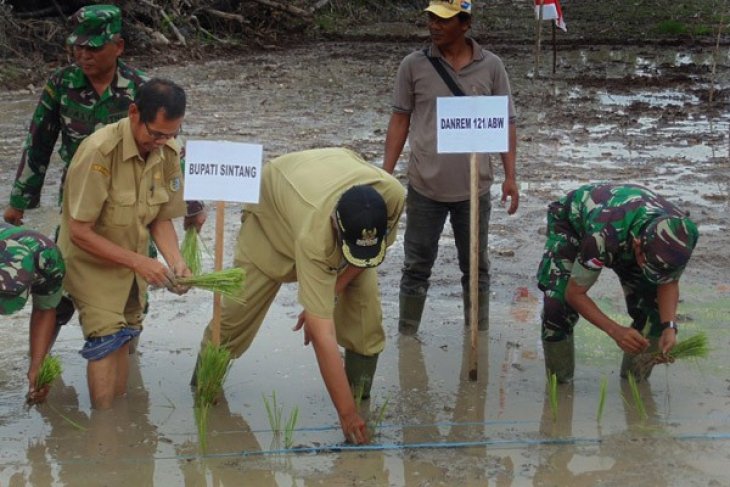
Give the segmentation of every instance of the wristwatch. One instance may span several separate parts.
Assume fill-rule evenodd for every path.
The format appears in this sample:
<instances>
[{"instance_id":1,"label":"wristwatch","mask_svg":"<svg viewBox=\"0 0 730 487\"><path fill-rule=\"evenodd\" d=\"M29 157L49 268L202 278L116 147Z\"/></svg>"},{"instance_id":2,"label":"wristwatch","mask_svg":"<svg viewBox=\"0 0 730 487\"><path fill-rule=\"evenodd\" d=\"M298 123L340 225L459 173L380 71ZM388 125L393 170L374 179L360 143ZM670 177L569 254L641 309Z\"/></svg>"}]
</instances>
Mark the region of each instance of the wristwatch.
<instances>
[{"instance_id":1,"label":"wristwatch","mask_svg":"<svg viewBox=\"0 0 730 487\"><path fill-rule=\"evenodd\" d=\"M669 321L661 323L662 331L663 331L669 328L670 329L674 329L676 334L678 334L678 326L676 322L674 321Z\"/></svg>"}]
</instances>

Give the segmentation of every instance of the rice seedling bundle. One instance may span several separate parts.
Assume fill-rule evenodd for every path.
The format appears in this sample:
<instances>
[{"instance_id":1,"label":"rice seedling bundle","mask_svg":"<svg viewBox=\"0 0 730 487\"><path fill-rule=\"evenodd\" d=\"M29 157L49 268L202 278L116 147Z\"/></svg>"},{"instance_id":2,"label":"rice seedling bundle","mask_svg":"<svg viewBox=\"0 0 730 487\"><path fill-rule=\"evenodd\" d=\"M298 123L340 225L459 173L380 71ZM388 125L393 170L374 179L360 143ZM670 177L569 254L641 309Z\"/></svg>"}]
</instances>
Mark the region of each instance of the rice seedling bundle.
<instances>
[{"instance_id":1,"label":"rice seedling bundle","mask_svg":"<svg viewBox=\"0 0 730 487\"><path fill-rule=\"evenodd\" d=\"M209 409L222 389L223 383L230 367L230 353L228 349L209 342L202 351L196 373L195 410L195 418L197 426L201 451L205 452L207 448L207 426Z\"/></svg>"},{"instance_id":2,"label":"rice seedling bundle","mask_svg":"<svg viewBox=\"0 0 730 487\"><path fill-rule=\"evenodd\" d=\"M207 405L213 404L217 396L221 390L230 365L230 351L226 348L212 344L214 343L208 342L200 355L200 360L196 374L196 406Z\"/></svg>"},{"instance_id":3,"label":"rice seedling bundle","mask_svg":"<svg viewBox=\"0 0 730 487\"><path fill-rule=\"evenodd\" d=\"M41 364L35 383L36 390L40 390L50 384L61 375L62 371L61 361L57 357L49 355L45 356Z\"/></svg>"},{"instance_id":4,"label":"rice seedling bundle","mask_svg":"<svg viewBox=\"0 0 730 487\"><path fill-rule=\"evenodd\" d=\"M703 332L697 334L684 340L677 342L675 346L668 353L669 357L673 359L700 358L706 358L709 353L709 348L707 335Z\"/></svg>"},{"instance_id":5,"label":"rice seedling bundle","mask_svg":"<svg viewBox=\"0 0 730 487\"><path fill-rule=\"evenodd\" d=\"M207 290L221 294L238 301L242 301L242 293L245 282L245 273L243 269L236 267L218 271L186 277L177 278L175 284L194 287Z\"/></svg>"},{"instance_id":6,"label":"rice seedling bundle","mask_svg":"<svg viewBox=\"0 0 730 487\"><path fill-rule=\"evenodd\" d=\"M197 231L193 225L186 232L181 247L181 252L183 259L193 275L196 276L202 273L202 252L199 243L199 237Z\"/></svg>"},{"instance_id":7,"label":"rice seedling bundle","mask_svg":"<svg viewBox=\"0 0 730 487\"><path fill-rule=\"evenodd\" d=\"M628 377L628 383L630 388L634 403L634 405L641 419L644 420L648 419L648 415L635 378L633 374L629 372Z\"/></svg>"}]
</instances>

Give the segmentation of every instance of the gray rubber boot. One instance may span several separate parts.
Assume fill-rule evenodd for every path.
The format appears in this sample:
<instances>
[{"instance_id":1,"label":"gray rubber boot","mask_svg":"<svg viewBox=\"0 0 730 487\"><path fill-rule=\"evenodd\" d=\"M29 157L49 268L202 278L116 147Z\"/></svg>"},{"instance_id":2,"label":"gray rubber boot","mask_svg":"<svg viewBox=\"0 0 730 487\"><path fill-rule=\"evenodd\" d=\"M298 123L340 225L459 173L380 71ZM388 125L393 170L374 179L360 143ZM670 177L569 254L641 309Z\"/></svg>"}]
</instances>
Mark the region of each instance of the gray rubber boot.
<instances>
[{"instance_id":1,"label":"gray rubber boot","mask_svg":"<svg viewBox=\"0 0 730 487\"><path fill-rule=\"evenodd\" d=\"M412 335L416 334L420 325L422 315L426 299L425 295L421 296L413 295L399 294L399 321L398 328L400 333L406 335Z\"/></svg>"},{"instance_id":2,"label":"gray rubber boot","mask_svg":"<svg viewBox=\"0 0 730 487\"><path fill-rule=\"evenodd\" d=\"M349 350L345 350L345 370L353 395L360 394L360 399L365 400L370 399L370 392L375 372L377 367L378 355L366 356Z\"/></svg>"},{"instance_id":3,"label":"gray rubber boot","mask_svg":"<svg viewBox=\"0 0 730 487\"><path fill-rule=\"evenodd\" d=\"M545 359L546 372L548 375L555 374L559 383L569 383L573 380L575 365L575 355L573 334L560 341L542 341Z\"/></svg>"},{"instance_id":4,"label":"gray rubber boot","mask_svg":"<svg viewBox=\"0 0 730 487\"><path fill-rule=\"evenodd\" d=\"M478 311L479 315L478 320L478 331L487 331L489 328L489 307L490 295L489 291L484 291L478 293ZM469 297L470 295L468 292L463 294L464 318L465 327L470 328L470 301Z\"/></svg>"},{"instance_id":5,"label":"gray rubber boot","mask_svg":"<svg viewBox=\"0 0 730 487\"><path fill-rule=\"evenodd\" d=\"M659 337L649 337L650 344L647 350L641 353L635 355L629 354L624 352L621 365L620 376L626 379L629 373L633 375L635 380L639 382L647 380L651 374L654 364L654 354L659 351Z\"/></svg>"}]
</instances>

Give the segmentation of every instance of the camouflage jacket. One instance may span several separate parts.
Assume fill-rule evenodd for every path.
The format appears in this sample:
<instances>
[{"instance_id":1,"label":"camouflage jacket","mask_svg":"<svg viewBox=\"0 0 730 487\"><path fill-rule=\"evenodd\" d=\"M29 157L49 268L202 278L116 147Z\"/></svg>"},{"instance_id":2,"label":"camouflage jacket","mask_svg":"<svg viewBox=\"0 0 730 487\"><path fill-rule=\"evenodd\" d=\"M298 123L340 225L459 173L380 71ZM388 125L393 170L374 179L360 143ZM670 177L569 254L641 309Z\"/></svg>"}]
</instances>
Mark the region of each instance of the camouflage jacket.
<instances>
[{"instance_id":1,"label":"camouflage jacket","mask_svg":"<svg viewBox=\"0 0 730 487\"><path fill-rule=\"evenodd\" d=\"M53 241L37 232L3 223L0 227L0 315L14 313L24 306L30 293L42 296L48 296L59 293L65 273L65 266L59 250Z\"/></svg>"},{"instance_id":2,"label":"camouflage jacket","mask_svg":"<svg viewBox=\"0 0 730 487\"><path fill-rule=\"evenodd\" d=\"M59 154L65 165L60 186L59 205L62 199L62 190L67 168L80 143L98 128L126 117L128 109L142 83L148 79L145 74L118 61L116 77L100 97L89 82L80 67L73 65L58 69L47 81L33 116L23 149L21 160L10 196L10 206L19 209L33 208L39 205L41 191L51 155L60 131L61 143Z\"/></svg>"},{"instance_id":3,"label":"camouflage jacket","mask_svg":"<svg viewBox=\"0 0 730 487\"><path fill-rule=\"evenodd\" d=\"M613 268L623 268L637 265L632 246L632 238L638 238L649 224L658 217L671 216L682 217L687 215L664 198L641 186L629 184L618 185L610 184L587 184L570 193L560 201L568 210L567 218L580 239L577 260L585 269L597 271L604 267Z\"/></svg>"}]
</instances>

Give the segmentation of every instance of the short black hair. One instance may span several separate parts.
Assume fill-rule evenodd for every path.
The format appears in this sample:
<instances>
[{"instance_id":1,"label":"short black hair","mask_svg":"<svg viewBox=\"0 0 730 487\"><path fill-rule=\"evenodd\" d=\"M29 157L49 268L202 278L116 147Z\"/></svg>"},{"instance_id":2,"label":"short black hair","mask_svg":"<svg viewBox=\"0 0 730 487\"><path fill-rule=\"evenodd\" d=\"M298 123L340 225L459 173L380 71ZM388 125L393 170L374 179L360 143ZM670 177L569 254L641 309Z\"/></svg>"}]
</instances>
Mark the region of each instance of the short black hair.
<instances>
[{"instance_id":1,"label":"short black hair","mask_svg":"<svg viewBox=\"0 0 730 487\"><path fill-rule=\"evenodd\" d=\"M466 12L458 12L457 16L460 22L463 23L471 22L472 18L472 15Z\"/></svg>"},{"instance_id":2,"label":"short black hair","mask_svg":"<svg viewBox=\"0 0 730 487\"><path fill-rule=\"evenodd\" d=\"M165 119L172 120L180 118L184 116L186 107L186 96L184 90L178 85L171 80L159 78L152 78L141 86L135 98L134 102L140 114L140 121L146 123L154 121L159 111L163 109Z\"/></svg>"}]
</instances>

